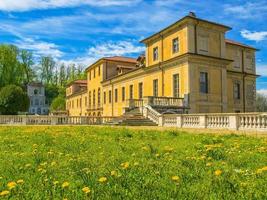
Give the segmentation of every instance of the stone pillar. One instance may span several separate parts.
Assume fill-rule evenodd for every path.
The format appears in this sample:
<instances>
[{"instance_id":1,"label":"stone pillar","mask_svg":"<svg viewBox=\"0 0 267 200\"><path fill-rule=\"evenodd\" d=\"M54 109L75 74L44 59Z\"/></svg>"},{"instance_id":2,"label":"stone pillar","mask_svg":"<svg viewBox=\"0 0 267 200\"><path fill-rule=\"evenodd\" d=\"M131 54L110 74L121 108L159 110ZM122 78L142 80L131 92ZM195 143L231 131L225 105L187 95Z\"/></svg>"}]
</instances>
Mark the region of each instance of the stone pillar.
<instances>
[{"instance_id":1,"label":"stone pillar","mask_svg":"<svg viewBox=\"0 0 267 200\"><path fill-rule=\"evenodd\" d=\"M51 125L57 125L57 119L59 118L52 116L51 119Z\"/></svg>"},{"instance_id":2,"label":"stone pillar","mask_svg":"<svg viewBox=\"0 0 267 200\"><path fill-rule=\"evenodd\" d=\"M23 125L27 125L27 116L25 115L26 116L22 116L22 123Z\"/></svg>"},{"instance_id":3,"label":"stone pillar","mask_svg":"<svg viewBox=\"0 0 267 200\"><path fill-rule=\"evenodd\" d=\"M177 116L177 128L182 128L183 126L183 120L182 122L183 118L181 114L180 116Z\"/></svg>"},{"instance_id":4,"label":"stone pillar","mask_svg":"<svg viewBox=\"0 0 267 200\"><path fill-rule=\"evenodd\" d=\"M199 117L199 128L206 128L207 127L206 116L207 115L202 115L200 116Z\"/></svg>"},{"instance_id":5,"label":"stone pillar","mask_svg":"<svg viewBox=\"0 0 267 200\"><path fill-rule=\"evenodd\" d=\"M238 130L239 128L238 116L236 115L233 115L229 116L229 128L234 130Z\"/></svg>"},{"instance_id":6,"label":"stone pillar","mask_svg":"<svg viewBox=\"0 0 267 200\"><path fill-rule=\"evenodd\" d=\"M164 125L163 122L163 116L161 116L163 115L159 116L158 123L159 121L158 126L163 126Z\"/></svg>"}]
</instances>

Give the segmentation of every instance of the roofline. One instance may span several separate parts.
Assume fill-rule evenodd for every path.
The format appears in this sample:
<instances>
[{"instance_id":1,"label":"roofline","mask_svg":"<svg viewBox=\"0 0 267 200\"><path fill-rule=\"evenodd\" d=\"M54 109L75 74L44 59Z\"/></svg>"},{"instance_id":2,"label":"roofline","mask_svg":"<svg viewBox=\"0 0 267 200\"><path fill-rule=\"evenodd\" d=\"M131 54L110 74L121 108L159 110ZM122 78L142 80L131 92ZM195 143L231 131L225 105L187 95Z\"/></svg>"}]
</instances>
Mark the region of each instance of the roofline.
<instances>
[{"instance_id":1,"label":"roofline","mask_svg":"<svg viewBox=\"0 0 267 200\"><path fill-rule=\"evenodd\" d=\"M76 79L78 80L74 80L67 84L66 86L69 86L75 83L75 81L83 80L81 81L86 80L87 82L87 79ZM87 86L87 83L81 83L80 84L84 84L85 85L86 84ZM78 84L80 83L78 83L76 83Z\"/></svg>"},{"instance_id":2,"label":"roofline","mask_svg":"<svg viewBox=\"0 0 267 200\"><path fill-rule=\"evenodd\" d=\"M117 62L128 63L133 63L135 62L124 61L117 60L119 61L110 60L108 59L113 57L103 57L99 59L95 62L86 68L85 71L89 71L87 70L98 63L98 62L106 60L105 61ZM129 57L124 57L127 58L131 58Z\"/></svg>"},{"instance_id":3,"label":"roofline","mask_svg":"<svg viewBox=\"0 0 267 200\"><path fill-rule=\"evenodd\" d=\"M199 18L187 15L188 16L186 16L175 22L163 29L159 31L144 39L139 42L141 43L145 43L145 41L146 41L159 34L160 34L173 26L177 24L182 22L183 21L188 18L193 19L195 20L204 22L209 23L214 25L223 27L229 30L233 29L229 26L228 26L214 22L213 22Z\"/></svg>"},{"instance_id":4,"label":"roofline","mask_svg":"<svg viewBox=\"0 0 267 200\"><path fill-rule=\"evenodd\" d=\"M228 44L235 46L243 47L244 48L248 48L256 51L260 51L260 49L244 44L241 44L233 43L229 41L226 40L230 40L232 39L227 39L224 41Z\"/></svg>"}]
</instances>

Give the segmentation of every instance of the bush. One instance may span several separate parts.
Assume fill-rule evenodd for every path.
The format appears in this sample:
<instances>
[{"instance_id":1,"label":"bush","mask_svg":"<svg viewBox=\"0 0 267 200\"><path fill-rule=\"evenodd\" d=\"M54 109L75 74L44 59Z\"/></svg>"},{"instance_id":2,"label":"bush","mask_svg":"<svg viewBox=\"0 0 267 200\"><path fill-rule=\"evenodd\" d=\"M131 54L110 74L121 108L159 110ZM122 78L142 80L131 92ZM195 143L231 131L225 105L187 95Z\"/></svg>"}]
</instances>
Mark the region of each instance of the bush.
<instances>
[{"instance_id":1,"label":"bush","mask_svg":"<svg viewBox=\"0 0 267 200\"><path fill-rule=\"evenodd\" d=\"M59 96L55 98L52 102L50 108L51 111L61 111L65 110L65 98L63 96Z\"/></svg>"},{"instance_id":2,"label":"bush","mask_svg":"<svg viewBox=\"0 0 267 200\"><path fill-rule=\"evenodd\" d=\"M0 113L6 115L10 114L11 115L17 114L19 112L27 112L29 108L30 102L28 97L26 93L19 87L15 85L10 85L3 87L0 92Z\"/></svg>"}]
</instances>

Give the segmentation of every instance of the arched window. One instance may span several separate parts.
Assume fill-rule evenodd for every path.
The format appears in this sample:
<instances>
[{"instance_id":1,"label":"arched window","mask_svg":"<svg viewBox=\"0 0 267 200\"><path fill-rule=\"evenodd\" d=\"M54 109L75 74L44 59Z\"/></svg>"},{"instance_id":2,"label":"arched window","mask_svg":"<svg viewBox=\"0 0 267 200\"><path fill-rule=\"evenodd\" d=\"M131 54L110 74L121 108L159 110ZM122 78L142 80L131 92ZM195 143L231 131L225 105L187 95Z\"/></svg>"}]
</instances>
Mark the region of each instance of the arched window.
<instances>
[{"instance_id":1,"label":"arched window","mask_svg":"<svg viewBox=\"0 0 267 200\"><path fill-rule=\"evenodd\" d=\"M34 95L37 95L38 93L38 89L34 89Z\"/></svg>"}]
</instances>

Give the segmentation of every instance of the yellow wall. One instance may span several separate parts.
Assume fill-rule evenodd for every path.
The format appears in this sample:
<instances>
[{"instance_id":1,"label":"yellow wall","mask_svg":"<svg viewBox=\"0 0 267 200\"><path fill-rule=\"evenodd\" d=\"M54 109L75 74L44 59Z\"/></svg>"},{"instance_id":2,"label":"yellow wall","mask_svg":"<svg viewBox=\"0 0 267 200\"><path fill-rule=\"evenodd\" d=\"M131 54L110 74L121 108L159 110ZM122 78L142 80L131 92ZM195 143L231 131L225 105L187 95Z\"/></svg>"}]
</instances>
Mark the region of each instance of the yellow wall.
<instances>
[{"instance_id":1,"label":"yellow wall","mask_svg":"<svg viewBox=\"0 0 267 200\"><path fill-rule=\"evenodd\" d=\"M75 95L68 97L67 96L66 103L66 108L70 116L83 116L87 115L87 105L88 101L87 96L87 91L84 92L80 94Z\"/></svg>"}]
</instances>

